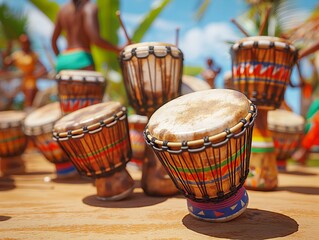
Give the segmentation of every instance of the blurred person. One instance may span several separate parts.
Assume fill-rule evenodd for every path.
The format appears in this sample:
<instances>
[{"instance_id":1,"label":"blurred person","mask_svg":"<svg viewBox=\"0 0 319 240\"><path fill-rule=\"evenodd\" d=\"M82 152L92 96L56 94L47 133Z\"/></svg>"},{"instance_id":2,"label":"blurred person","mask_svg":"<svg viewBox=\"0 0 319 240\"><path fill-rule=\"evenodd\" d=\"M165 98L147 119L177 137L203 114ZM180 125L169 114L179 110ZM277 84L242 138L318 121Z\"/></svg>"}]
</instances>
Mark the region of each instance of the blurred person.
<instances>
[{"instance_id":1,"label":"blurred person","mask_svg":"<svg viewBox=\"0 0 319 240\"><path fill-rule=\"evenodd\" d=\"M201 74L205 81L210 85L212 89L215 88L215 80L217 76L221 71L221 68L215 65L213 60L212 58L208 58L207 61L207 67Z\"/></svg>"},{"instance_id":2,"label":"blurred person","mask_svg":"<svg viewBox=\"0 0 319 240\"><path fill-rule=\"evenodd\" d=\"M301 164L305 165L310 152L313 150L319 150L319 99L316 99L311 105L307 114L307 123L305 131L306 133L302 141L301 146L297 151L293 154L292 159Z\"/></svg>"},{"instance_id":3,"label":"blurred person","mask_svg":"<svg viewBox=\"0 0 319 240\"><path fill-rule=\"evenodd\" d=\"M113 52L118 53L123 49L113 45L109 42L103 39L100 34L98 19L98 9L96 4L92 3L88 0L72 0L61 8L57 16L51 44L54 52L57 55L56 72L59 72L64 69L79 69L94 70L95 66L91 52L91 45L93 44L99 47ZM61 54L57 46L57 41L63 30L66 32L67 47Z\"/></svg>"},{"instance_id":4,"label":"blurred person","mask_svg":"<svg viewBox=\"0 0 319 240\"><path fill-rule=\"evenodd\" d=\"M22 80L21 85L21 89L24 95L24 108L29 108L31 107L36 94L38 92L37 85L37 79L43 76L47 73L46 69L39 59L37 54L32 50L30 40L26 34L22 34L19 38L19 43L21 47L21 50L18 50L9 56L5 57L4 65L7 67L13 65L20 71L21 76Z\"/></svg>"}]
</instances>

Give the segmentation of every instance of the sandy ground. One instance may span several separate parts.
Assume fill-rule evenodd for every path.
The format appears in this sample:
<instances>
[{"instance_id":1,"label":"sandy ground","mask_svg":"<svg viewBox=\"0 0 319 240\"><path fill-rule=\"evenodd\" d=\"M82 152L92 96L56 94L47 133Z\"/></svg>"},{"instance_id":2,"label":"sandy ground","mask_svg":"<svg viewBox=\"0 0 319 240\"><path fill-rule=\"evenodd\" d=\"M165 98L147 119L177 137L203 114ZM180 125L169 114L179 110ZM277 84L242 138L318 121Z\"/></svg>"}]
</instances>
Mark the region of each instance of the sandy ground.
<instances>
[{"instance_id":1,"label":"sandy ground","mask_svg":"<svg viewBox=\"0 0 319 240\"><path fill-rule=\"evenodd\" d=\"M279 186L277 190L269 192L248 191L250 202L245 213L233 221L225 223L210 223L197 220L190 216L186 207L186 202L183 196L167 197L150 197L145 195L139 185L140 173L136 168L129 166L128 168L136 182L136 187L132 196L128 199L116 202L103 202L95 199L96 190L91 180L55 181L54 167L35 151L29 151L23 155L26 166L26 173L0 178L0 239L161 239L271 239L275 238L286 239L319 239L319 168L311 167L289 166L288 172L279 174ZM44 179L52 179L46 183Z\"/></svg>"}]
</instances>

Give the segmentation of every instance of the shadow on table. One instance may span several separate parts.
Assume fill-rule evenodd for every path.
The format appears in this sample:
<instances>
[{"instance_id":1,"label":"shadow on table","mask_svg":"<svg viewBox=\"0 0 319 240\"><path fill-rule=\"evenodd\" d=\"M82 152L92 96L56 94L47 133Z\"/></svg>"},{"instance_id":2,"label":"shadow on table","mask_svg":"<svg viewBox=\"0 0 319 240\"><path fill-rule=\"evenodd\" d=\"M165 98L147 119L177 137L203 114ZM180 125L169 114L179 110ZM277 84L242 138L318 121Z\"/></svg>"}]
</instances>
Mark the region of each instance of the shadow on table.
<instances>
[{"instance_id":1,"label":"shadow on table","mask_svg":"<svg viewBox=\"0 0 319 240\"><path fill-rule=\"evenodd\" d=\"M311 195L319 195L319 188L317 187L299 186L286 186L282 187L277 187L276 191L287 191L297 193Z\"/></svg>"},{"instance_id":2,"label":"shadow on table","mask_svg":"<svg viewBox=\"0 0 319 240\"><path fill-rule=\"evenodd\" d=\"M0 215L0 223L2 221L6 221L12 218L10 216L6 216Z\"/></svg>"},{"instance_id":3,"label":"shadow on table","mask_svg":"<svg viewBox=\"0 0 319 240\"><path fill-rule=\"evenodd\" d=\"M316 176L317 174L318 173L308 172L307 172L299 170L294 170L292 171L280 171L279 174L291 175L306 176Z\"/></svg>"},{"instance_id":4,"label":"shadow on table","mask_svg":"<svg viewBox=\"0 0 319 240\"><path fill-rule=\"evenodd\" d=\"M94 179L86 177L84 177L79 175L69 178L52 178L51 181L57 183L74 184L85 184L89 183L94 184Z\"/></svg>"},{"instance_id":5,"label":"shadow on table","mask_svg":"<svg viewBox=\"0 0 319 240\"><path fill-rule=\"evenodd\" d=\"M9 177L0 177L0 191L6 191L11 190L15 188L16 188L15 182L14 179L13 179Z\"/></svg>"},{"instance_id":6,"label":"shadow on table","mask_svg":"<svg viewBox=\"0 0 319 240\"><path fill-rule=\"evenodd\" d=\"M182 221L184 225L189 229L195 232L205 235L218 238L235 239L258 239L256 240L269 239L287 236L292 234L298 231L298 223L293 219L285 215L273 212L263 210L255 209L247 209L242 215L235 219L229 222L225 223L212 223L198 220L193 217L189 214L184 217Z\"/></svg>"},{"instance_id":7,"label":"shadow on table","mask_svg":"<svg viewBox=\"0 0 319 240\"><path fill-rule=\"evenodd\" d=\"M167 200L167 197L153 197L146 195L142 192L133 192L133 194L127 198L119 201L106 201L98 200L95 195L91 195L86 197L81 201L85 204L96 207L109 208L133 208L150 206L158 204L163 202Z\"/></svg>"}]
</instances>

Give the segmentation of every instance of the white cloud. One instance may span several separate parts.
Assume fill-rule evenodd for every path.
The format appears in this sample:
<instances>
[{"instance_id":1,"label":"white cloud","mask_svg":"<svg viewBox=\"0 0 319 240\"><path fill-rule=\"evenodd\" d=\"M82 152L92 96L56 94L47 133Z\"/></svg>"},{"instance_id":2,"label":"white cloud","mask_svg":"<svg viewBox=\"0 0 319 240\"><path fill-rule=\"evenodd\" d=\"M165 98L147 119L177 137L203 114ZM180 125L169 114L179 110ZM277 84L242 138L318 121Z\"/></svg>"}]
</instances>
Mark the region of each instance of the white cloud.
<instances>
[{"instance_id":1,"label":"white cloud","mask_svg":"<svg viewBox=\"0 0 319 240\"><path fill-rule=\"evenodd\" d=\"M185 60L190 63L203 62L205 58L209 57L213 57L218 62L226 60L224 59L230 60L229 51L230 46L224 41L235 41L238 37L229 24L225 22L219 22L217 23L211 23L202 28L196 27L188 30L180 41L180 46L185 56Z\"/></svg>"}]
</instances>

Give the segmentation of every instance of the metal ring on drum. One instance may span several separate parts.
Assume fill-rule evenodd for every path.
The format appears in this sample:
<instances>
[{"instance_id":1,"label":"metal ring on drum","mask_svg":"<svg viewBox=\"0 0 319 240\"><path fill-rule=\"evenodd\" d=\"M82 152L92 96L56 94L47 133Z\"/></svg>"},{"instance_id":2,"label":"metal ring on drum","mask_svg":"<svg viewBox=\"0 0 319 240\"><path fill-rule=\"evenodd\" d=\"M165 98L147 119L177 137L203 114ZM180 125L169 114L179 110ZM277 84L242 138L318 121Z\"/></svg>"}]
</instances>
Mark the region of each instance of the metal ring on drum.
<instances>
[{"instance_id":1,"label":"metal ring on drum","mask_svg":"<svg viewBox=\"0 0 319 240\"><path fill-rule=\"evenodd\" d=\"M248 203L248 195L243 185L248 175L253 125L257 112L256 107L242 93L233 90L219 89L212 89L184 95L165 104L152 115L144 132L144 136L146 141L163 165L176 186L186 196L188 209L191 215L202 220L217 222L223 222L232 220L244 212Z\"/></svg>"},{"instance_id":2,"label":"metal ring on drum","mask_svg":"<svg viewBox=\"0 0 319 240\"><path fill-rule=\"evenodd\" d=\"M120 102L108 102L97 104L80 109L63 117L55 123L53 130L53 137L67 154L80 174L89 177L94 178L97 191L97 199L102 200L110 201L119 200L127 197L133 192L134 186L134 181L126 169L126 164L130 161L132 152L130 142L126 108L119 103Z\"/></svg>"}]
</instances>

